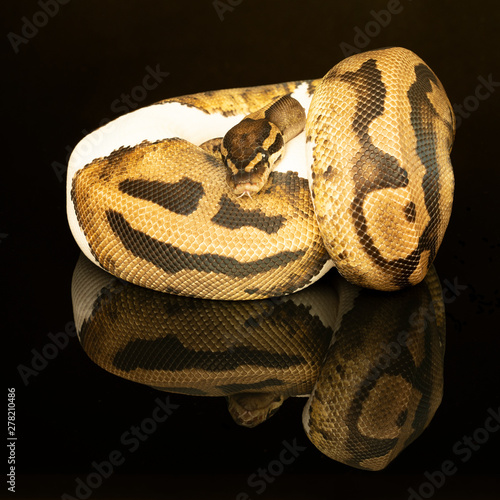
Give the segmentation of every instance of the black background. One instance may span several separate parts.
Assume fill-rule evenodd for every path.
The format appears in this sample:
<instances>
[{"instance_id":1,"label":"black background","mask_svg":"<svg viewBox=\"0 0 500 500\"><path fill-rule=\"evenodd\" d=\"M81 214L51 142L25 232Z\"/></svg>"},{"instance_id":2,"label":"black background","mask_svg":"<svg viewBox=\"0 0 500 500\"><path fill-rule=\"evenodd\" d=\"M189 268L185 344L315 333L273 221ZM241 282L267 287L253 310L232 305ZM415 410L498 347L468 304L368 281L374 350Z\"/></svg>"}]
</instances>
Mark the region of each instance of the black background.
<instances>
[{"instance_id":1,"label":"black background","mask_svg":"<svg viewBox=\"0 0 500 500\"><path fill-rule=\"evenodd\" d=\"M33 348L41 352L51 333L61 332L72 319L70 280L79 252L66 223L64 169L68 153L85 134L128 109L115 101L141 84L149 66L169 73L153 90L141 95L140 107L168 97L208 90L319 77L345 56L340 43L355 45L354 35L369 28L364 50L394 45L410 48L426 61L442 80L452 103L476 108L459 125L452 156L456 179L455 205L449 229L435 263L442 282L459 283L459 294L447 303L447 344L444 400L428 430L383 472L371 473L355 470L324 457L308 443L301 424L302 399L288 401L272 420L255 429L238 428L230 419L223 400L171 396L179 408L135 453L126 454L126 461L90 498L235 498L243 490L253 498L376 498L409 498L408 487L416 488L447 459L454 460L459 470L434 492L434 498L499 498L493 483L499 468L499 433L493 434L465 464L451 451L456 442L483 425L489 408L497 410L500 399L498 320L499 303L498 148L500 86L492 87L490 96L480 101L473 98L481 77L499 82L499 2L413 1L350 2L222 0L229 8L219 15L212 1L121 1L73 0L59 6L59 12L43 22L41 1L3 2L2 28L6 67L2 68L4 118L2 157L2 209L0 249L4 290L2 325L5 337L12 341L6 352L11 371L6 381L17 393L17 498L60 498L65 493L75 495L76 477L85 479L93 461L101 461L120 446L121 433L151 415L158 392L105 373L86 357L76 339L25 385L19 374L18 365L32 366ZM308 447L261 495L247 485L248 476L280 455L283 439ZM376 11L399 5L386 27L367 26ZM41 25L14 48L12 41L34 18ZM0 495L14 497L3 483Z\"/></svg>"}]
</instances>

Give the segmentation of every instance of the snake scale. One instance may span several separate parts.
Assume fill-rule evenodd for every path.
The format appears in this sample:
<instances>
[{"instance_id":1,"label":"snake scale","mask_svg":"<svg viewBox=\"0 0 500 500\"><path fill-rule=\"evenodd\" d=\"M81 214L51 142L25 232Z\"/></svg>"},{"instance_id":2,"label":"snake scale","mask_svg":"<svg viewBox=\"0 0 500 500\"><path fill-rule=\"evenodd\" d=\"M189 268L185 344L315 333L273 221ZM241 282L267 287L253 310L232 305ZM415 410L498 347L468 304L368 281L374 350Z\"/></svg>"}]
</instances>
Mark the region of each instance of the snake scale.
<instances>
[{"instance_id":1,"label":"snake scale","mask_svg":"<svg viewBox=\"0 0 500 500\"><path fill-rule=\"evenodd\" d=\"M252 427L263 422L276 412L289 396L304 396L303 427L311 442L326 456L353 467L369 470L382 470L428 426L442 398L445 339L444 307L439 281L433 267L421 284L388 294L355 286L332 273L305 290L283 297L249 301L224 301L206 300L161 293L128 283L103 271L82 256L75 269L72 286L74 317L80 341L87 355L100 367L120 377L165 391L196 396L218 396L227 398L230 414L239 425ZM179 422L175 416L169 423L174 433ZM282 411L293 417L285 401ZM201 418L199 427L208 427ZM279 435L279 426L272 432Z\"/></svg>"},{"instance_id":2,"label":"snake scale","mask_svg":"<svg viewBox=\"0 0 500 500\"><path fill-rule=\"evenodd\" d=\"M449 156L454 138L455 118L442 84L429 67L411 51L396 47L356 54L338 63L321 79L207 92L168 99L121 116L85 137L74 149L68 165L67 202L69 224L79 247L91 261L118 277L149 289L193 297L230 300L259 299L293 293L310 285L334 266L350 283L389 292L419 283L426 275L439 248L451 214L454 180Z\"/></svg>"}]
</instances>

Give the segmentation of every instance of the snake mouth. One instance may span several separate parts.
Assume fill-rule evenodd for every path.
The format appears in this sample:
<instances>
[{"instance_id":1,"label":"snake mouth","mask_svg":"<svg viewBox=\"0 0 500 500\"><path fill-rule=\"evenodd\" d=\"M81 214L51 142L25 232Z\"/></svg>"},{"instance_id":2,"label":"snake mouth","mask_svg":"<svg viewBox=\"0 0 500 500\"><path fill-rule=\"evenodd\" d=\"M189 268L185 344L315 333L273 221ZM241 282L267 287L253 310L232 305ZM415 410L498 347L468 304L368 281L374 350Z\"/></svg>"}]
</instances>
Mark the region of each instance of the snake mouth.
<instances>
[{"instance_id":1,"label":"snake mouth","mask_svg":"<svg viewBox=\"0 0 500 500\"><path fill-rule=\"evenodd\" d=\"M234 194L241 197L242 196L247 195L251 197L252 194L259 192L263 185L262 183L243 182L241 183L235 184L234 189Z\"/></svg>"},{"instance_id":2,"label":"snake mouth","mask_svg":"<svg viewBox=\"0 0 500 500\"><path fill-rule=\"evenodd\" d=\"M267 171L249 172L241 171L236 174L228 176L228 180L233 192L237 196L242 196L246 195L250 196L259 192L263 187L267 180L269 175Z\"/></svg>"}]
</instances>

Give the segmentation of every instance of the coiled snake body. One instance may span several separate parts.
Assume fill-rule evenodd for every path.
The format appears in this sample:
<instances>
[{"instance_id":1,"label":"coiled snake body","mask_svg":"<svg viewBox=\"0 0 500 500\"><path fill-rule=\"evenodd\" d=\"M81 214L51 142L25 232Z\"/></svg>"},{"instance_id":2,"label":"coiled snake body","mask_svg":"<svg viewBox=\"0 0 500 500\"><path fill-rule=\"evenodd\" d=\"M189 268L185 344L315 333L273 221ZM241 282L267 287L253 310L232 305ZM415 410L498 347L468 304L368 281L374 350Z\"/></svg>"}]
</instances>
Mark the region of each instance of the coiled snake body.
<instances>
[{"instance_id":1,"label":"coiled snake body","mask_svg":"<svg viewBox=\"0 0 500 500\"><path fill-rule=\"evenodd\" d=\"M289 396L304 396L303 427L311 441L324 455L359 469L377 470L384 468L427 427L440 403L443 389L443 362L445 346L444 306L439 281L433 268L419 285L389 294L366 289L350 284L334 273L301 292L278 298L249 301L223 301L205 300L160 293L119 280L81 257L74 272L72 291L75 323L83 349L94 362L107 371L126 379L165 391L196 396L225 396L228 400L230 413L237 424L253 427L270 417ZM283 438L279 424L271 434L269 446ZM174 416L168 424L174 427L183 420ZM187 436L183 445L197 447ZM201 418L199 426L213 432ZM290 412L288 418L295 418L286 405L280 412Z\"/></svg>"},{"instance_id":2,"label":"coiled snake body","mask_svg":"<svg viewBox=\"0 0 500 500\"><path fill-rule=\"evenodd\" d=\"M351 283L382 290L396 290L422 281L440 246L451 212L454 182L449 156L454 135L454 114L439 79L419 57L404 48L389 48L354 55L336 65L323 79L201 93L167 100L120 117L86 137L73 151L68 168L68 216L71 229L81 249L92 261L118 277L155 290L196 297L222 299L256 299L292 293L310 285L334 265Z\"/></svg>"}]
</instances>

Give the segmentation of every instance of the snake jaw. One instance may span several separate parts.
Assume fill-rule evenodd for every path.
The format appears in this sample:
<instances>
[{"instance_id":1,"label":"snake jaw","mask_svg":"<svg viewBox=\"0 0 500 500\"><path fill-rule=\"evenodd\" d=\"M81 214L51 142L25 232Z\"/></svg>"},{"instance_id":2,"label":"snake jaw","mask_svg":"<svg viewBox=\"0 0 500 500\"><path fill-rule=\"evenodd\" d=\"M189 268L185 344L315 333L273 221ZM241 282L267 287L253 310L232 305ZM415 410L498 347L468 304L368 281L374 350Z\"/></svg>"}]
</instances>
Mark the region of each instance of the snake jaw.
<instances>
[{"instance_id":1,"label":"snake jaw","mask_svg":"<svg viewBox=\"0 0 500 500\"><path fill-rule=\"evenodd\" d=\"M251 198L253 194L257 194L265 185L269 177L270 169L268 165L263 166L261 164L258 168L250 172L244 170L240 170L235 174L228 172L227 181L230 188L237 197L241 197L247 195Z\"/></svg>"},{"instance_id":2,"label":"snake jaw","mask_svg":"<svg viewBox=\"0 0 500 500\"><path fill-rule=\"evenodd\" d=\"M243 183L239 183L234 185L233 191L235 195L239 198L243 197L244 195L248 195L251 199L253 194L257 194L262 188L265 182L247 182Z\"/></svg>"}]
</instances>

